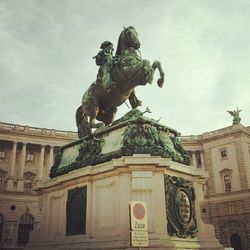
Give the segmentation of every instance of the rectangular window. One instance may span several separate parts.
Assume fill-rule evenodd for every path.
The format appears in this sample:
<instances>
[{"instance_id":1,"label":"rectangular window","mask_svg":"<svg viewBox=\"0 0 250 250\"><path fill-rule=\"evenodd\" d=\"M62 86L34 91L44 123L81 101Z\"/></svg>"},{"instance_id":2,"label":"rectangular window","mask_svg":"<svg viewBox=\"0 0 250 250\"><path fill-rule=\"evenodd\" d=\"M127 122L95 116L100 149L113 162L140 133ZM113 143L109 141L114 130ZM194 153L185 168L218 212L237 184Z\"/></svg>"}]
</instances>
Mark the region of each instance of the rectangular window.
<instances>
[{"instance_id":1,"label":"rectangular window","mask_svg":"<svg viewBox=\"0 0 250 250\"><path fill-rule=\"evenodd\" d=\"M26 161L29 162L33 162L34 158L34 154L30 153L28 153L27 156Z\"/></svg>"},{"instance_id":2,"label":"rectangular window","mask_svg":"<svg viewBox=\"0 0 250 250\"><path fill-rule=\"evenodd\" d=\"M226 175L225 177L224 175L224 180L225 190L226 192L230 192L232 188L231 185L231 176Z\"/></svg>"},{"instance_id":3,"label":"rectangular window","mask_svg":"<svg viewBox=\"0 0 250 250\"><path fill-rule=\"evenodd\" d=\"M0 159L3 159L1 160L5 159L5 151L0 151Z\"/></svg>"},{"instance_id":4,"label":"rectangular window","mask_svg":"<svg viewBox=\"0 0 250 250\"><path fill-rule=\"evenodd\" d=\"M24 192L31 192L32 190L32 181L28 179L27 178L24 182Z\"/></svg>"},{"instance_id":5,"label":"rectangular window","mask_svg":"<svg viewBox=\"0 0 250 250\"><path fill-rule=\"evenodd\" d=\"M224 147L223 149L220 149L221 158L223 159L227 158L227 151Z\"/></svg>"},{"instance_id":6,"label":"rectangular window","mask_svg":"<svg viewBox=\"0 0 250 250\"><path fill-rule=\"evenodd\" d=\"M3 175L0 175L0 190L3 190L5 186L5 179Z\"/></svg>"},{"instance_id":7,"label":"rectangular window","mask_svg":"<svg viewBox=\"0 0 250 250\"><path fill-rule=\"evenodd\" d=\"M87 187L85 186L83 187L78 187L74 189L68 191L68 196L66 208L66 234L67 236L85 234L86 232L86 218L87 198Z\"/></svg>"}]
</instances>

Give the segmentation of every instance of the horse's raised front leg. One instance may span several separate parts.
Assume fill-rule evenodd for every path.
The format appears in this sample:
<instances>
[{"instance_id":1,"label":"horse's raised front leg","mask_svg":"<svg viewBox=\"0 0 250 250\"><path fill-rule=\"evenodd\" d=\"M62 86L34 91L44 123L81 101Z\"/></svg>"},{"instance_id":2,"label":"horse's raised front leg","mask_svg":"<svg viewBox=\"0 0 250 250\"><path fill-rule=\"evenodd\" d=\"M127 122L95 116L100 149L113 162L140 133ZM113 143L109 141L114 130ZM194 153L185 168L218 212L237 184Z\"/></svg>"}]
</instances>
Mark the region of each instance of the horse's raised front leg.
<instances>
[{"instance_id":1,"label":"horse's raised front leg","mask_svg":"<svg viewBox=\"0 0 250 250\"><path fill-rule=\"evenodd\" d=\"M151 66L149 61L147 60L142 60L142 65L145 78L146 82L145 80L145 84L147 83L152 84L153 80L154 74L155 69Z\"/></svg>"},{"instance_id":2,"label":"horse's raised front leg","mask_svg":"<svg viewBox=\"0 0 250 250\"><path fill-rule=\"evenodd\" d=\"M158 86L161 87L163 86L165 73L164 72L161 66L161 63L158 61L154 61L152 65L152 67L155 71L156 67L159 71L160 77L157 81Z\"/></svg>"}]
</instances>

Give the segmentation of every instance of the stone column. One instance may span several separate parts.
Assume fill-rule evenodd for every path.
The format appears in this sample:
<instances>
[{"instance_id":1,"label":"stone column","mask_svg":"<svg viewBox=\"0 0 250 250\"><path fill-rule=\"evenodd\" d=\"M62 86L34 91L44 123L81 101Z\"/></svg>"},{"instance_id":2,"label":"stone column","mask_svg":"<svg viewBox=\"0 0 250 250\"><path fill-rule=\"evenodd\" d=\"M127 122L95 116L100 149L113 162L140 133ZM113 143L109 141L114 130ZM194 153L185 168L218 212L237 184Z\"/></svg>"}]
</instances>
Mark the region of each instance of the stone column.
<instances>
[{"instance_id":1,"label":"stone column","mask_svg":"<svg viewBox=\"0 0 250 250\"><path fill-rule=\"evenodd\" d=\"M192 164L196 169L197 167L197 163L196 158L195 151L192 151Z\"/></svg>"},{"instance_id":2,"label":"stone column","mask_svg":"<svg viewBox=\"0 0 250 250\"><path fill-rule=\"evenodd\" d=\"M54 147L52 146L50 146L50 150L48 159L47 172L47 179L49 179L49 176L50 170L54 163Z\"/></svg>"},{"instance_id":3,"label":"stone column","mask_svg":"<svg viewBox=\"0 0 250 250\"><path fill-rule=\"evenodd\" d=\"M37 180L40 181L43 179L43 171L44 159L45 145L41 145L41 150L39 159L38 168L38 176Z\"/></svg>"},{"instance_id":4,"label":"stone column","mask_svg":"<svg viewBox=\"0 0 250 250\"><path fill-rule=\"evenodd\" d=\"M26 157L26 143L23 143L21 155L21 161L19 171L18 177L18 181L17 190L21 192L23 192L24 182L24 169Z\"/></svg>"},{"instance_id":5,"label":"stone column","mask_svg":"<svg viewBox=\"0 0 250 250\"><path fill-rule=\"evenodd\" d=\"M16 143L14 140L11 154L11 158L10 162L8 175L7 190L10 191L14 191L14 175L15 169L16 157L17 141Z\"/></svg>"},{"instance_id":6,"label":"stone column","mask_svg":"<svg viewBox=\"0 0 250 250\"><path fill-rule=\"evenodd\" d=\"M205 163L204 152L202 151L200 151L201 163L202 170L203 169L205 169Z\"/></svg>"}]
</instances>

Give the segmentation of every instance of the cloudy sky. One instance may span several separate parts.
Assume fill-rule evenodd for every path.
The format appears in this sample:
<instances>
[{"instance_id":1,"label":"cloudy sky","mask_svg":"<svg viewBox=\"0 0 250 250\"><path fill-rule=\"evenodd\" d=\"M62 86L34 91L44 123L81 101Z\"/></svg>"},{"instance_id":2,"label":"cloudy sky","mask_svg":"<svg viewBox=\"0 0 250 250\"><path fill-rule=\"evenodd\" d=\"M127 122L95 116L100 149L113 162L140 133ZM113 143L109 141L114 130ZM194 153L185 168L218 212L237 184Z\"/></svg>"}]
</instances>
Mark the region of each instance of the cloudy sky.
<instances>
[{"instance_id":1,"label":"cloudy sky","mask_svg":"<svg viewBox=\"0 0 250 250\"><path fill-rule=\"evenodd\" d=\"M250 126L250 0L201 0L135 0L91 0L0 0L0 121L33 126L75 131L75 110L80 104L83 93L95 79L98 68L92 58L98 51L101 43L106 40L112 41L116 47L117 39L124 26L134 26L139 34L142 57L152 62L157 59L162 63L167 79L163 89L158 88L156 84L157 73L154 84L136 88L137 96L143 101L142 112L148 105L152 112L149 116L156 119L163 117L160 122L179 131L184 135L198 134L231 125L232 119L226 110L242 109L241 116L243 125ZM119 109L117 119L129 111L128 107L124 103Z\"/></svg>"}]
</instances>

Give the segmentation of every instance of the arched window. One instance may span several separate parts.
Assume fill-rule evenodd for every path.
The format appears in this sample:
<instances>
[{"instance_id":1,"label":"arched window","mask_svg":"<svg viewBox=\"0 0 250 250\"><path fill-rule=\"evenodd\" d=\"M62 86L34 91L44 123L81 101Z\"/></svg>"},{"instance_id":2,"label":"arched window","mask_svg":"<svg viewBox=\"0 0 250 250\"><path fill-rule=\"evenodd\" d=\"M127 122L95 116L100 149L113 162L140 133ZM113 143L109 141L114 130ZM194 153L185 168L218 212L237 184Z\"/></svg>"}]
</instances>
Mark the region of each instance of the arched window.
<instances>
[{"instance_id":1,"label":"arched window","mask_svg":"<svg viewBox=\"0 0 250 250\"><path fill-rule=\"evenodd\" d=\"M3 225L4 219L2 215L0 213L0 243L2 239L2 234L3 230L1 229L3 229Z\"/></svg>"},{"instance_id":2,"label":"arched window","mask_svg":"<svg viewBox=\"0 0 250 250\"><path fill-rule=\"evenodd\" d=\"M33 226L34 220L33 216L27 213L20 218L20 219L18 227L18 232L17 243L20 245L26 245L28 243L29 239L29 232L33 230Z\"/></svg>"}]
</instances>

